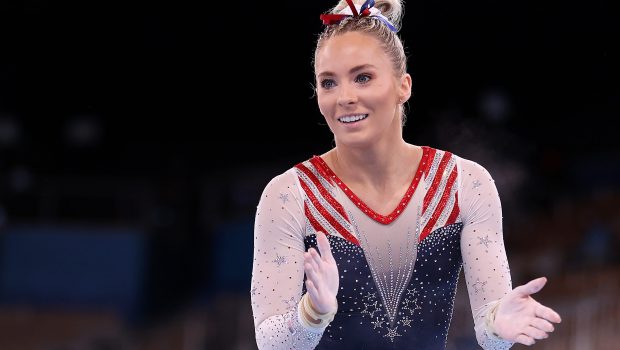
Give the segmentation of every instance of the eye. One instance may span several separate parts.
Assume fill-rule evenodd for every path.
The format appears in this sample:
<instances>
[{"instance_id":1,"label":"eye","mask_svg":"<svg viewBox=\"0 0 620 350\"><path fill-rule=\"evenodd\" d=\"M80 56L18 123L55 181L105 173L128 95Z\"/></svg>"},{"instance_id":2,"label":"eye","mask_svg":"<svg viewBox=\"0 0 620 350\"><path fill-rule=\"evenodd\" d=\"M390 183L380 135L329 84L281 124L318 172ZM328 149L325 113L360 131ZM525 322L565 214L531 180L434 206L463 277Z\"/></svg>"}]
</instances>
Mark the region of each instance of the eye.
<instances>
[{"instance_id":1,"label":"eye","mask_svg":"<svg viewBox=\"0 0 620 350\"><path fill-rule=\"evenodd\" d=\"M368 74L360 74L355 78L355 82L359 83L364 84L368 83L371 79L371 76Z\"/></svg>"},{"instance_id":2,"label":"eye","mask_svg":"<svg viewBox=\"0 0 620 350\"><path fill-rule=\"evenodd\" d=\"M335 81L332 79L325 79L320 82L320 86L324 89L329 89L335 86Z\"/></svg>"}]
</instances>

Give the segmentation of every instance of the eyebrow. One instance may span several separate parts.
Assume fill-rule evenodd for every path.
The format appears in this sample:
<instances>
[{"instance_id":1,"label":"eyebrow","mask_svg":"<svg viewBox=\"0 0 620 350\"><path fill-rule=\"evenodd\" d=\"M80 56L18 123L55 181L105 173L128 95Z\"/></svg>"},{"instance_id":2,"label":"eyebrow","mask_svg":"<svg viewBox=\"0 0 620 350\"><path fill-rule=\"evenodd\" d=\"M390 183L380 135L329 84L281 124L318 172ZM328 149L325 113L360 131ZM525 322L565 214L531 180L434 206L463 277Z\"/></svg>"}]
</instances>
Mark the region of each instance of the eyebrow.
<instances>
[{"instance_id":1,"label":"eyebrow","mask_svg":"<svg viewBox=\"0 0 620 350\"><path fill-rule=\"evenodd\" d=\"M376 67L370 64L363 64L361 65L356 66L349 70L349 74L353 74L359 71L365 70L370 68L374 68ZM328 71L325 71L318 74L317 77L330 76L336 75L332 72Z\"/></svg>"}]
</instances>

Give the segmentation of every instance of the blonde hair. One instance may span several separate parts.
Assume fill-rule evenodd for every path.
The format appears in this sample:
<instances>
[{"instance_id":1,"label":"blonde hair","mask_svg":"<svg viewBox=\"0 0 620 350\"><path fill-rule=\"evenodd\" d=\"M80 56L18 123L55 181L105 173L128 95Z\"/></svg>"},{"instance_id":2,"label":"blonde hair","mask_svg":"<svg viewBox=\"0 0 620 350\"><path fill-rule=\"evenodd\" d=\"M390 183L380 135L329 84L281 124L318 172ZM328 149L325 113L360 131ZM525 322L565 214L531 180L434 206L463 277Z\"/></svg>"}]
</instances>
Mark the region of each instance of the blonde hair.
<instances>
[{"instance_id":1,"label":"blonde hair","mask_svg":"<svg viewBox=\"0 0 620 350\"><path fill-rule=\"evenodd\" d=\"M393 25L397 31L393 31L385 24L381 21L371 16L361 17L348 17L336 24L327 25L319 35L316 44L313 61L314 66L318 52L329 38L349 32L361 32L375 37L381 45L384 51L391 59L395 73L399 76L407 73L407 59L402 41L396 32L400 30L403 13L403 0L376 0L374 7L381 11L381 14L387 18ZM345 0L341 0L338 4L329 10L329 13L338 13L349 6ZM361 6L364 0L353 0L354 4Z\"/></svg>"}]
</instances>

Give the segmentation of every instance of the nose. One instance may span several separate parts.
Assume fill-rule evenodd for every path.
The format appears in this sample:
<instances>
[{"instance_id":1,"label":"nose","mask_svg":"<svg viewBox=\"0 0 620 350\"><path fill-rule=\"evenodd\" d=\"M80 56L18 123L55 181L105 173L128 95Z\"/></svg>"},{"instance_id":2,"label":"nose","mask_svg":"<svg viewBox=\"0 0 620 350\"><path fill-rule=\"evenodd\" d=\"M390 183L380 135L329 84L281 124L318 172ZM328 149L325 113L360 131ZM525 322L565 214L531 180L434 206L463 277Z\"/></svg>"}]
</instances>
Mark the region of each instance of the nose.
<instances>
[{"instance_id":1,"label":"nose","mask_svg":"<svg viewBox=\"0 0 620 350\"><path fill-rule=\"evenodd\" d=\"M344 107L349 105L354 104L357 102L357 96L355 92L354 88L346 84L342 84L340 87L340 92L338 98L338 103L339 105Z\"/></svg>"}]
</instances>

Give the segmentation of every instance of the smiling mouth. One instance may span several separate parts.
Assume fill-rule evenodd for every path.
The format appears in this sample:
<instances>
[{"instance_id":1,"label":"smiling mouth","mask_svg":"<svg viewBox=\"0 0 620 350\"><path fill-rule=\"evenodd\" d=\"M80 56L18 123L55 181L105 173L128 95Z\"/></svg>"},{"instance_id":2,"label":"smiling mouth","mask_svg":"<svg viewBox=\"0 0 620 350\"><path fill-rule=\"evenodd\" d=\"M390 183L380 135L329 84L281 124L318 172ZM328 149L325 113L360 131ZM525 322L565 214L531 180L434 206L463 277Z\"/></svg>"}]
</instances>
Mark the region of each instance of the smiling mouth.
<instances>
[{"instance_id":1,"label":"smiling mouth","mask_svg":"<svg viewBox=\"0 0 620 350\"><path fill-rule=\"evenodd\" d=\"M353 123L358 122L367 118L368 116L368 114L361 114L357 115L351 115L345 116L338 118L338 122L339 121L342 123Z\"/></svg>"}]
</instances>

